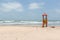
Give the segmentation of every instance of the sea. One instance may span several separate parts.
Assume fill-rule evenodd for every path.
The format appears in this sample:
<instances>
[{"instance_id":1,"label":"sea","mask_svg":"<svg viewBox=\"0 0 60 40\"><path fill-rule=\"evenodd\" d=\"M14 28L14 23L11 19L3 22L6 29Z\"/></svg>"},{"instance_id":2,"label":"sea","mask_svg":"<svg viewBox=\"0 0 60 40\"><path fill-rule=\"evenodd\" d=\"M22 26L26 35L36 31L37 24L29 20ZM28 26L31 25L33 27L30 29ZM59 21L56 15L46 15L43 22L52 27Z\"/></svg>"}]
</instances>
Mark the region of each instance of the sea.
<instances>
[{"instance_id":1,"label":"sea","mask_svg":"<svg viewBox=\"0 0 60 40\"><path fill-rule=\"evenodd\" d=\"M24 21L18 20L0 20L0 25L38 25L42 26L42 21L30 21L22 20ZM48 26L60 26L60 20L49 20L48 22Z\"/></svg>"}]
</instances>

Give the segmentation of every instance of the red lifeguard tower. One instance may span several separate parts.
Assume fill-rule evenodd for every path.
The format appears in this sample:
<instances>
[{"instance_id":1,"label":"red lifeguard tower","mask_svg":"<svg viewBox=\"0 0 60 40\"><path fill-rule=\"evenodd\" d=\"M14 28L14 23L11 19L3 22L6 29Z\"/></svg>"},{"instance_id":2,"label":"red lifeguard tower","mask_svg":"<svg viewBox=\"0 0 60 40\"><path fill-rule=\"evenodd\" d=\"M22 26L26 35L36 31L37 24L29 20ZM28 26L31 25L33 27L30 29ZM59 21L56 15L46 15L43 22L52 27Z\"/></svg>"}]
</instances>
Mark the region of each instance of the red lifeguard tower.
<instances>
[{"instance_id":1,"label":"red lifeguard tower","mask_svg":"<svg viewBox=\"0 0 60 40\"><path fill-rule=\"evenodd\" d=\"M47 18L47 14L45 13L43 14L42 15L42 20L43 24L42 22L42 27L45 27L43 26L47 27L47 20L48 22Z\"/></svg>"}]
</instances>

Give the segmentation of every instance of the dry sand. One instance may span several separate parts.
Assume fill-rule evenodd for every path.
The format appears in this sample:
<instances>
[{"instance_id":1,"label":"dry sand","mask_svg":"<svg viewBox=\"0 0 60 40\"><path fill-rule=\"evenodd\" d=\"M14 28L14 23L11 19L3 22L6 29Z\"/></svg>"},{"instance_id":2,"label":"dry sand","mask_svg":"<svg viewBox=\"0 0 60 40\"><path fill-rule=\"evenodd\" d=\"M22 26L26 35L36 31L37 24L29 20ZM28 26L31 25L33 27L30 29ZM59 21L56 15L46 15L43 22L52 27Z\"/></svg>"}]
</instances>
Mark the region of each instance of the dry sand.
<instances>
[{"instance_id":1,"label":"dry sand","mask_svg":"<svg viewBox=\"0 0 60 40\"><path fill-rule=\"evenodd\" d=\"M36 27L28 26L0 26L0 40L60 40L60 27L53 28L49 27L45 28L47 27L44 28L35 26Z\"/></svg>"}]
</instances>

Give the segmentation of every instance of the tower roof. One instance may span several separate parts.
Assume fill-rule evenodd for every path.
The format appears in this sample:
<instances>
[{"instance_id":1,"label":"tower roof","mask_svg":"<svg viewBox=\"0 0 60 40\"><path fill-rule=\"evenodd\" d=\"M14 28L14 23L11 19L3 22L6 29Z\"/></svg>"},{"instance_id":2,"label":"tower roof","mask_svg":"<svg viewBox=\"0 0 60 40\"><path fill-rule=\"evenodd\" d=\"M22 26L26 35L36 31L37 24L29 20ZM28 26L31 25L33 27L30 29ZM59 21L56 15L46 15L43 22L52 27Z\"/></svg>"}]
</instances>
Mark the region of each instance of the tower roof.
<instances>
[{"instance_id":1,"label":"tower roof","mask_svg":"<svg viewBox=\"0 0 60 40\"><path fill-rule=\"evenodd\" d=\"M45 13L43 14L41 15L43 16L47 16L47 14Z\"/></svg>"}]
</instances>

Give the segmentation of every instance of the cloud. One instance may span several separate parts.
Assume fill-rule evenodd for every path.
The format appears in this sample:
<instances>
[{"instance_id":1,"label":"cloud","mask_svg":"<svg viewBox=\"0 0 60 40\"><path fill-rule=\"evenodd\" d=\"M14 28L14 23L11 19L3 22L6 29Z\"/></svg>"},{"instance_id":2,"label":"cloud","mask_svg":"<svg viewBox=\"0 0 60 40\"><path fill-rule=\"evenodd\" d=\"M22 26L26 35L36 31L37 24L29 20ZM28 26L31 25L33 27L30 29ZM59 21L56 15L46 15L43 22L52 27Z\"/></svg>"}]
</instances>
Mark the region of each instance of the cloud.
<instances>
[{"instance_id":1,"label":"cloud","mask_svg":"<svg viewBox=\"0 0 60 40\"><path fill-rule=\"evenodd\" d=\"M60 13L60 9L55 9L56 14L57 13Z\"/></svg>"},{"instance_id":2,"label":"cloud","mask_svg":"<svg viewBox=\"0 0 60 40\"><path fill-rule=\"evenodd\" d=\"M41 6L45 5L45 2L41 2L40 4Z\"/></svg>"},{"instance_id":3,"label":"cloud","mask_svg":"<svg viewBox=\"0 0 60 40\"><path fill-rule=\"evenodd\" d=\"M13 3L10 2L8 3L1 3L0 6L0 11L5 12L9 12L15 10L13 11L17 11L22 12L23 10L22 4L15 2L11 2Z\"/></svg>"},{"instance_id":4,"label":"cloud","mask_svg":"<svg viewBox=\"0 0 60 40\"><path fill-rule=\"evenodd\" d=\"M36 3L32 3L29 5L29 9L35 9L39 8L39 5Z\"/></svg>"},{"instance_id":5,"label":"cloud","mask_svg":"<svg viewBox=\"0 0 60 40\"><path fill-rule=\"evenodd\" d=\"M29 9L38 9L41 8L39 9L44 8L42 7L46 4L43 2L39 3L33 3L29 4Z\"/></svg>"}]
</instances>

